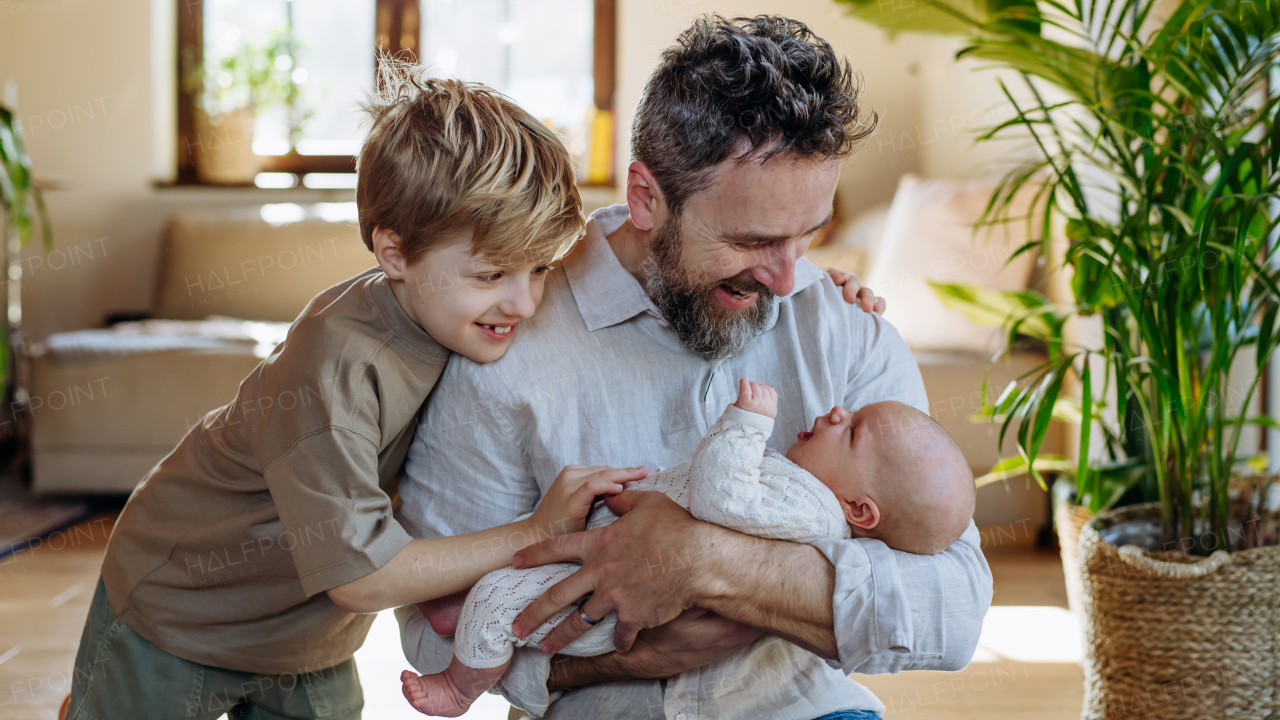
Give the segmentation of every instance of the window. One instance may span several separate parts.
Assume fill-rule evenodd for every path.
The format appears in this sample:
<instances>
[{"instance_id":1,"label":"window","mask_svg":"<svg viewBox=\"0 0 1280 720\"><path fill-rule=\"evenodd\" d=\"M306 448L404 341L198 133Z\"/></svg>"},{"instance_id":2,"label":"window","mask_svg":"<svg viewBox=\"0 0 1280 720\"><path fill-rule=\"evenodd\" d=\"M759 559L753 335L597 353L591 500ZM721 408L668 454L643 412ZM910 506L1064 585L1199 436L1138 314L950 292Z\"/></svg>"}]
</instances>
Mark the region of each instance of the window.
<instances>
[{"instance_id":1,"label":"window","mask_svg":"<svg viewBox=\"0 0 1280 720\"><path fill-rule=\"evenodd\" d=\"M606 186L613 181L614 0L179 0L179 182L202 183L202 152L235 145L242 136L244 154L260 187L353 187L354 158L364 134L356 104L373 85L377 49L426 62L433 75L477 81L500 90L561 134L578 164L581 183Z\"/></svg>"}]
</instances>

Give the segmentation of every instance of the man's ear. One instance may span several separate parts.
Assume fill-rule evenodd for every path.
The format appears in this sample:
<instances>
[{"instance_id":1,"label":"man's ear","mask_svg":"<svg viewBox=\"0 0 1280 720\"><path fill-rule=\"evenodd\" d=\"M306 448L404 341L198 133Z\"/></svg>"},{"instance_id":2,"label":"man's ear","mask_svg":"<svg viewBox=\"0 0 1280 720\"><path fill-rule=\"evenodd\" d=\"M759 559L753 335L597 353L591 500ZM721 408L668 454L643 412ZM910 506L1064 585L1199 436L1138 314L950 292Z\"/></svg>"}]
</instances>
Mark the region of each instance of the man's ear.
<instances>
[{"instance_id":1,"label":"man's ear","mask_svg":"<svg viewBox=\"0 0 1280 720\"><path fill-rule=\"evenodd\" d=\"M401 243L399 236L392 231L379 227L374 230L372 240L374 254L377 262L389 279L399 281L404 280L407 263L400 247Z\"/></svg>"},{"instance_id":2,"label":"man's ear","mask_svg":"<svg viewBox=\"0 0 1280 720\"><path fill-rule=\"evenodd\" d=\"M660 223L661 217L665 215L665 202L649 167L639 160L629 163L626 193L632 223L640 230L651 230Z\"/></svg>"},{"instance_id":3,"label":"man's ear","mask_svg":"<svg viewBox=\"0 0 1280 720\"><path fill-rule=\"evenodd\" d=\"M842 501L845 516L847 521L856 528L865 531L871 530L878 526L880 519L880 512L878 506L873 499L864 496Z\"/></svg>"}]
</instances>

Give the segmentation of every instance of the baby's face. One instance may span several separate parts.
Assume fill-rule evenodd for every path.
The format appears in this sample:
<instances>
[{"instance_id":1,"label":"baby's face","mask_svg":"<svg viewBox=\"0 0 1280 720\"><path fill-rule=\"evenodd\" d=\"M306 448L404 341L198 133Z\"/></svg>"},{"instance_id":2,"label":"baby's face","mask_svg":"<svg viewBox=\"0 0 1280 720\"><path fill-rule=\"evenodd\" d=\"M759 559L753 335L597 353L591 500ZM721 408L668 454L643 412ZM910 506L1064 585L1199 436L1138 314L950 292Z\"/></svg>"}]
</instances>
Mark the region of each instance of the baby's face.
<instances>
[{"instance_id":1,"label":"baby's face","mask_svg":"<svg viewBox=\"0 0 1280 720\"><path fill-rule=\"evenodd\" d=\"M838 406L816 419L811 430L799 433L796 442L787 450L786 457L818 478L841 502L857 537L877 537L893 548L924 555L942 551L964 532L973 513L974 488L972 475L961 451L939 425L919 411L892 400L869 404L852 413Z\"/></svg>"},{"instance_id":2,"label":"baby's face","mask_svg":"<svg viewBox=\"0 0 1280 720\"><path fill-rule=\"evenodd\" d=\"M786 457L815 476L842 498L853 489L847 486L857 482L857 469L869 467L877 456L881 444L880 433L873 431L874 423L867 422L874 413L873 406L867 406L854 413L837 406L832 408L830 412L815 419L812 429L798 434L797 441L786 452Z\"/></svg>"}]
</instances>

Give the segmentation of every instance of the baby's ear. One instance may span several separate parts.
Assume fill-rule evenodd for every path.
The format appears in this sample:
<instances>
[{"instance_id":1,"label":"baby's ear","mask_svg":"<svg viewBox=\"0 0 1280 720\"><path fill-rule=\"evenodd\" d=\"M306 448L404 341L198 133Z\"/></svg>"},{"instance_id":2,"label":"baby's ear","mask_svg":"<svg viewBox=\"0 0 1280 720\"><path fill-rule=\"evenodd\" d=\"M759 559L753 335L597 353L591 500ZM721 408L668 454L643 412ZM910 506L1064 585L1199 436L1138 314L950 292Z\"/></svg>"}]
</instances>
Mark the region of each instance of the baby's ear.
<instances>
[{"instance_id":1,"label":"baby's ear","mask_svg":"<svg viewBox=\"0 0 1280 720\"><path fill-rule=\"evenodd\" d=\"M878 506L873 499L866 497L860 497L848 500L841 500L847 522L861 530L871 530L878 526L880 519L880 512Z\"/></svg>"}]
</instances>

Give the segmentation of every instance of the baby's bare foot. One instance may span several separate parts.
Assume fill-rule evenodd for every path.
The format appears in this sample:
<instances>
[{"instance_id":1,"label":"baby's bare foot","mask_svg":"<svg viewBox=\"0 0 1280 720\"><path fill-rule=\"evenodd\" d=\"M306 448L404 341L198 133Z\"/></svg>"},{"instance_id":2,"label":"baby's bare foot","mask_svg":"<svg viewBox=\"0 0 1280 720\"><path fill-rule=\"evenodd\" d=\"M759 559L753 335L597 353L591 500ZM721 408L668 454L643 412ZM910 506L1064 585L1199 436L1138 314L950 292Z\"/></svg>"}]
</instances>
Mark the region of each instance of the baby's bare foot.
<instances>
[{"instance_id":1,"label":"baby's bare foot","mask_svg":"<svg viewBox=\"0 0 1280 720\"><path fill-rule=\"evenodd\" d=\"M427 715L445 717L458 717L466 712L474 700L466 698L455 688L444 673L432 675L419 675L406 669L401 676L403 694L415 709Z\"/></svg>"},{"instance_id":2,"label":"baby's bare foot","mask_svg":"<svg viewBox=\"0 0 1280 720\"><path fill-rule=\"evenodd\" d=\"M432 675L422 675L406 670L401 675L403 694L415 709L427 715L442 717L457 717L465 714L474 701L500 678L510 662L495 668L475 669L465 666L455 657L444 672Z\"/></svg>"}]
</instances>

